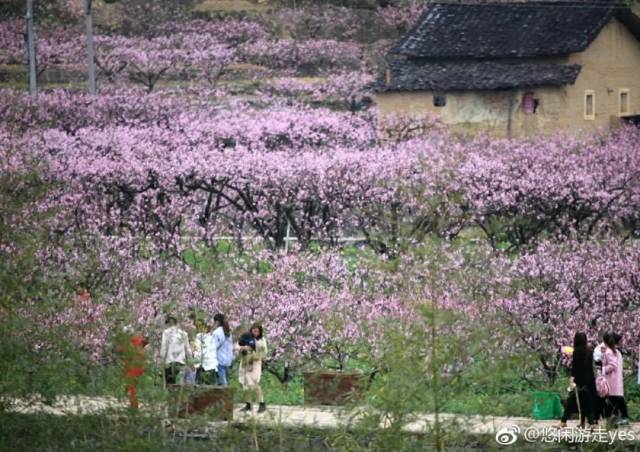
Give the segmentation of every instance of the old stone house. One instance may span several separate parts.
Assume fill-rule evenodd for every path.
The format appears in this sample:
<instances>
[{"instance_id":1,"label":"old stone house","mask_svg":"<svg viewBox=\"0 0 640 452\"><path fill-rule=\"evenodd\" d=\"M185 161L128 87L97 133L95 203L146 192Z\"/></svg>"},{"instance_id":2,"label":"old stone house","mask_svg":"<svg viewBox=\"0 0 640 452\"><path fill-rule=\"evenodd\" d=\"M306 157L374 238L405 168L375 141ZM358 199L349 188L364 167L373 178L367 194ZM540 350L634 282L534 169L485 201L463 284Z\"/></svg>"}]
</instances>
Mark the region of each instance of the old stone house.
<instances>
[{"instance_id":1,"label":"old stone house","mask_svg":"<svg viewBox=\"0 0 640 452\"><path fill-rule=\"evenodd\" d=\"M537 2L465 4L439 3L430 5L413 28L394 46L387 57L387 68L375 85L375 100L383 114L395 112L435 112L455 131L468 134L483 131L499 136L529 136L566 128L575 131L607 130L625 121L637 120L640 114L640 19L627 8L616 7L606 2Z\"/></svg>"}]
</instances>

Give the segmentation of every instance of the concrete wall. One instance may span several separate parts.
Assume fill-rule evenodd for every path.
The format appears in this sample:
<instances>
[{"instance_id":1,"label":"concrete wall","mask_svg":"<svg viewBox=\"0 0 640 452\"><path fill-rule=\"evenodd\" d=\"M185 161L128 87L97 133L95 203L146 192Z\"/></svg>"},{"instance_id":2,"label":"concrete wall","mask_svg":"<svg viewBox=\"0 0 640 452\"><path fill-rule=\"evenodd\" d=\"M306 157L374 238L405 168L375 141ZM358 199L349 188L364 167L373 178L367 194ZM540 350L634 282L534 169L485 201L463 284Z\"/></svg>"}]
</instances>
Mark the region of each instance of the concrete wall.
<instances>
[{"instance_id":1,"label":"concrete wall","mask_svg":"<svg viewBox=\"0 0 640 452\"><path fill-rule=\"evenodd\" d=\"M381 93L374 97L383 115L398 112L410 113L431 112L438 114L453 131L460 134L474 134L478 132L485 132L504 137L510 133L514 137L551 133L559 129L570 129L576 131L592 131L598 129L608 129L618 123L619 111L619 89L628 89L629 107L628 115L640 114L640 42L619 22L612 20L585 51L568 57L543 61L565 64L580 64L582 69L574 85L506 91L471 91L446 93L446 105L442 107L433 107L433 93L425 91ZM585 93L588 89L595 93L595 119L585 119L584 112ZM523 112L522 103L525 93L531 93L539 104L534 115Z\"/></svg>"}]
</instances>

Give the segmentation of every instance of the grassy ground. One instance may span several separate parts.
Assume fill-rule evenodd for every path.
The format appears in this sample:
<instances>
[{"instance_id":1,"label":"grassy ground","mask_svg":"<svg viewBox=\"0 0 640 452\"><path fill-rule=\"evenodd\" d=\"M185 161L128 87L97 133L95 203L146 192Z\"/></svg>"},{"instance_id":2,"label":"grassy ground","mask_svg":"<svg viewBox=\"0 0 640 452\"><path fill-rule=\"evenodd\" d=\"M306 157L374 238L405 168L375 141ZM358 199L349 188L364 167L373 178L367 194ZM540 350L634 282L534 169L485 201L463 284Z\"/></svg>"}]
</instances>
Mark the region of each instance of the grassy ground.
<instances>
[{"instance_id":1,"label":"grassy ground","mask_svg":"<svg viewBox=\"0 0 640 452\"><path fill-rule=\"evenodd\" d=\"M291 429L282 427L267 428L254 425L228 425L215 430L205 430L197 426L182 426L178 429L166 428L156 419L130 415L110 416L61 417L45 415L27 415L0 413L0 451L124 451L128 452L157 451L247 451L251 450L288 452L345 451L421 451L434 450L434 437L429 434L414 434L381 430L373 431L353 429L348 431L340 430L304 428ZM499 450L493 435L468 436L452 430L444 430L443 435L443 444L448 451L488 451ZM549 449L542 444L531 444L519 442L518 451L565 450L553 444ZM608 446L604 448L585 447L581 450L617 450Z\"/></svg>"},{"instance_id":2,"label":"grassy ground","mask_svg":"<svg viewBox=\"0 0 640 452\"><path fill-rule=\"evenodd\" d=\"M216 451L255 450L256 442L262 450L277 450L280 444L287 445L281 450L294 451L304 450L311 451L321 451L326 450L327 433L305 429L276 431L268 429L259 429L252 431L244 427L235 427L222 428L207 436L203 436L198 428L191 429L192 437L184 436L184 431L166 430L158 420L135 416L120 416L116 418L104 416L63 417L39 415L0 414L0 451L7 451L149 451Z\"/></svg>"}]
</instances>

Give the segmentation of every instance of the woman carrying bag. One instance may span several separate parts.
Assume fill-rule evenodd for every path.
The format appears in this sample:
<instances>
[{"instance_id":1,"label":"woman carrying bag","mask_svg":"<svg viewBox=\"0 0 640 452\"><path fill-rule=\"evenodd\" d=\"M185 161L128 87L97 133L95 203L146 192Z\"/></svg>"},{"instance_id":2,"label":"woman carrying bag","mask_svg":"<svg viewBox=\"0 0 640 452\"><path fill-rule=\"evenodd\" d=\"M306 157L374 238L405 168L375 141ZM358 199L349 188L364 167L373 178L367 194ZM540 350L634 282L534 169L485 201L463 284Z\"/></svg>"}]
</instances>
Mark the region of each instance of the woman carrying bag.
<instances>
[{"instance_id":1,"label":"woman carrying bag","mask_svg":"<svg viewBox=\"0 0 640 452\"><path fill-rule=\"evenodd\" d=\"M565 404L565 409L561 421L560 428L566 428L569 417L573 414L579 414L581 427L585 427L585 420L588 420L590 426L598 424L594 416L593 404L595 398L596 390L595 377L593 369L593 350L587 343L587 338L585 333L577 332L574 337L574 348L570 373L571 378L570 385L571 392Z\"/></svg>"},{"instance_id":2,"label":"woman carrying bag","mask_svg":"<svg viewBox=\"0 0 640 452\"><path fill-rule=\"evenodd\" d=\"M252 399L254 395L259 404L258 413L262 413L266 411L266 407L263 394L260 386L260 382L262 370L262 361L267 357L267 347L266 340L263 336L263 327L259 324L255 323L251 327L248 332L239 337L238 348L240 352L239 379L244 391L244 396L245 406L241 411L251 413L252 411ZM252 338L248 342L245 337Z\"/></svg>"}]
</instances>

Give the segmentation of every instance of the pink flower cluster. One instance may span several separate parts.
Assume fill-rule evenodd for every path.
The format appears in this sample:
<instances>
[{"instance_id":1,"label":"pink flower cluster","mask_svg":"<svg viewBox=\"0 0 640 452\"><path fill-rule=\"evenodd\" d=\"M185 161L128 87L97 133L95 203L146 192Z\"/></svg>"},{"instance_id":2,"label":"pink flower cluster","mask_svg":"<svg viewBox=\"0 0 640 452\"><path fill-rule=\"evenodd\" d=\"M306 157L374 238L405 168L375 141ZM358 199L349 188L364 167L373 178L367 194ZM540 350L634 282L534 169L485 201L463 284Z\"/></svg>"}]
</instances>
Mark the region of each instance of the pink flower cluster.
<instances>
[{"instance_id":1,"label":"pink flower cluster","mask_svg":"<svg viewBox=\"0 0 640 452\"><path fill-rule=\"evenodd\" d=\"M269 34L268 30L262 25L256 22L246 20L226 19L213 21L197 20L166 22L158 27L158 34L169 36L173 34L184 34L191 35L195 34L208 36L219 42L230 46L234 46L267 38Z\"/></svg>"},{"instance_id":2,"label":"pink flower cluster","mask_svg":"<svg viewBox=\"0 0 640 452\"><path fill-rule=\"evenodd\" d=\"M400 33L403 33L415 24L418 19L425 9L428 3L423 0L395 0L392 4L386 7L378 9L377 13L382 20L389 25L396 27Z\"/></svg>"},{"instance_id":3,"label":"pink flower cluster","mask_svg":"<svg viewBox=\"0 0 640 452\"><path fill-rule=\"evenodd\" d=\"M106 78L112 81L125 74L130 81L144 85L150 93L159 80L170 76L188 78L190 72L194 72L214 86L227 65L235 59L235 51L226 44L206 34L194 33L177 33L173 35L150 38L97 36L95 40L97 44L96 64Z\"/></svg>"},{"instance_id":4,"label":"pink flower cluster","mask_svg":"<svg viewBox=\"0 0 640 452\"><path fill-rule=\"evenodd\" d=\"M176 96L164 95L143 95L134 89L103 91L97 96L88 93L59 89L42 92L36 97L30 96L22 92L3 89L0 93L0 115L3 121L2 128L19 136L27 132L47 129L60 130L72 135L82 128L104 125L123 125L134 126L152 123L160 125L169 123L177 116L190 110L193 106Z\"/></svg>"},{"instance_id":5,"label":"pink flower cluster","mask_svg":"<svg viewBox=\"0 0 640 452\"><path fill-rule=\"evenodd\" d=\"M40 74L49 67L62 66L70 68L82 68L86 66L86 44L80 29L72 26L66 27L36 27L36 38L35 42L38 74ZM16 20L0 20L0 64L26 64L27 55L24 36L25 30L24 21Z\"/></svg>"},{"instance_id":6,"label":"pink flower cluster","mask_svg":"<svg viewBox=\"0 0 640 452\"><path fill-rule=\"evenodd\" d=\"M471 152L459 172L464 185L466 203L473 213L472 221L483 230L494 245L501 241L508 241L513 248L529 244L542 235L549 234L565 237L573 235L592 236L603 231L626 231L636 235L640 229L640 132L632 127L605 136L577 137L561 135L554 139L544 138L517 141L479 140L470 145Z\"/></svg>"},{"instance_id":7,"label":"pink flower cluster","mask_svg":"<svg viewBox=\"0 0 640 452\"><path fill-rule=\"evenodd\" d=\"M357 31L360 24L357 15L352 8L334 6L330 5L300 7L295 9L285 8L280 9L275 13L275 17L289 33L295 39L337 39L341 40L352 39Z\"/></svg>"},{"instance_id":8,"label":"pink flower cluster","mask_svg":"<svg viewBox=\"0 0 640 452\"><path fill-rule=\"evenodd\" d=\"M300 41L289 39L274 40L268 39L263 39L240 46L239 52L243 59L251 63L264 66L268 68L288 71L293 74L316 74L333 70L343 71L347 69L355 70L361 68L363 53L363 47L359 44L354 42L340 41L328 39L304 40Z\"/></svg>"},{"instance_id":9,"label":"pink flower cluster","mask_svg":"<svg viewBox=\"0 0 640 452\"><path fill-rule=\"evenodd\" d=\"M355 71L356 72L344 72L336 74L330 74L325 78L321 78L308 80L292 77L275 78L269 85L271 93L278 96L287 97L293 97L309 103L339 103L351 107L352 100L359 101L365 96L368 91L367 86L374 81L374 76L368 73Z\"/></svg>"}]
</instances>

